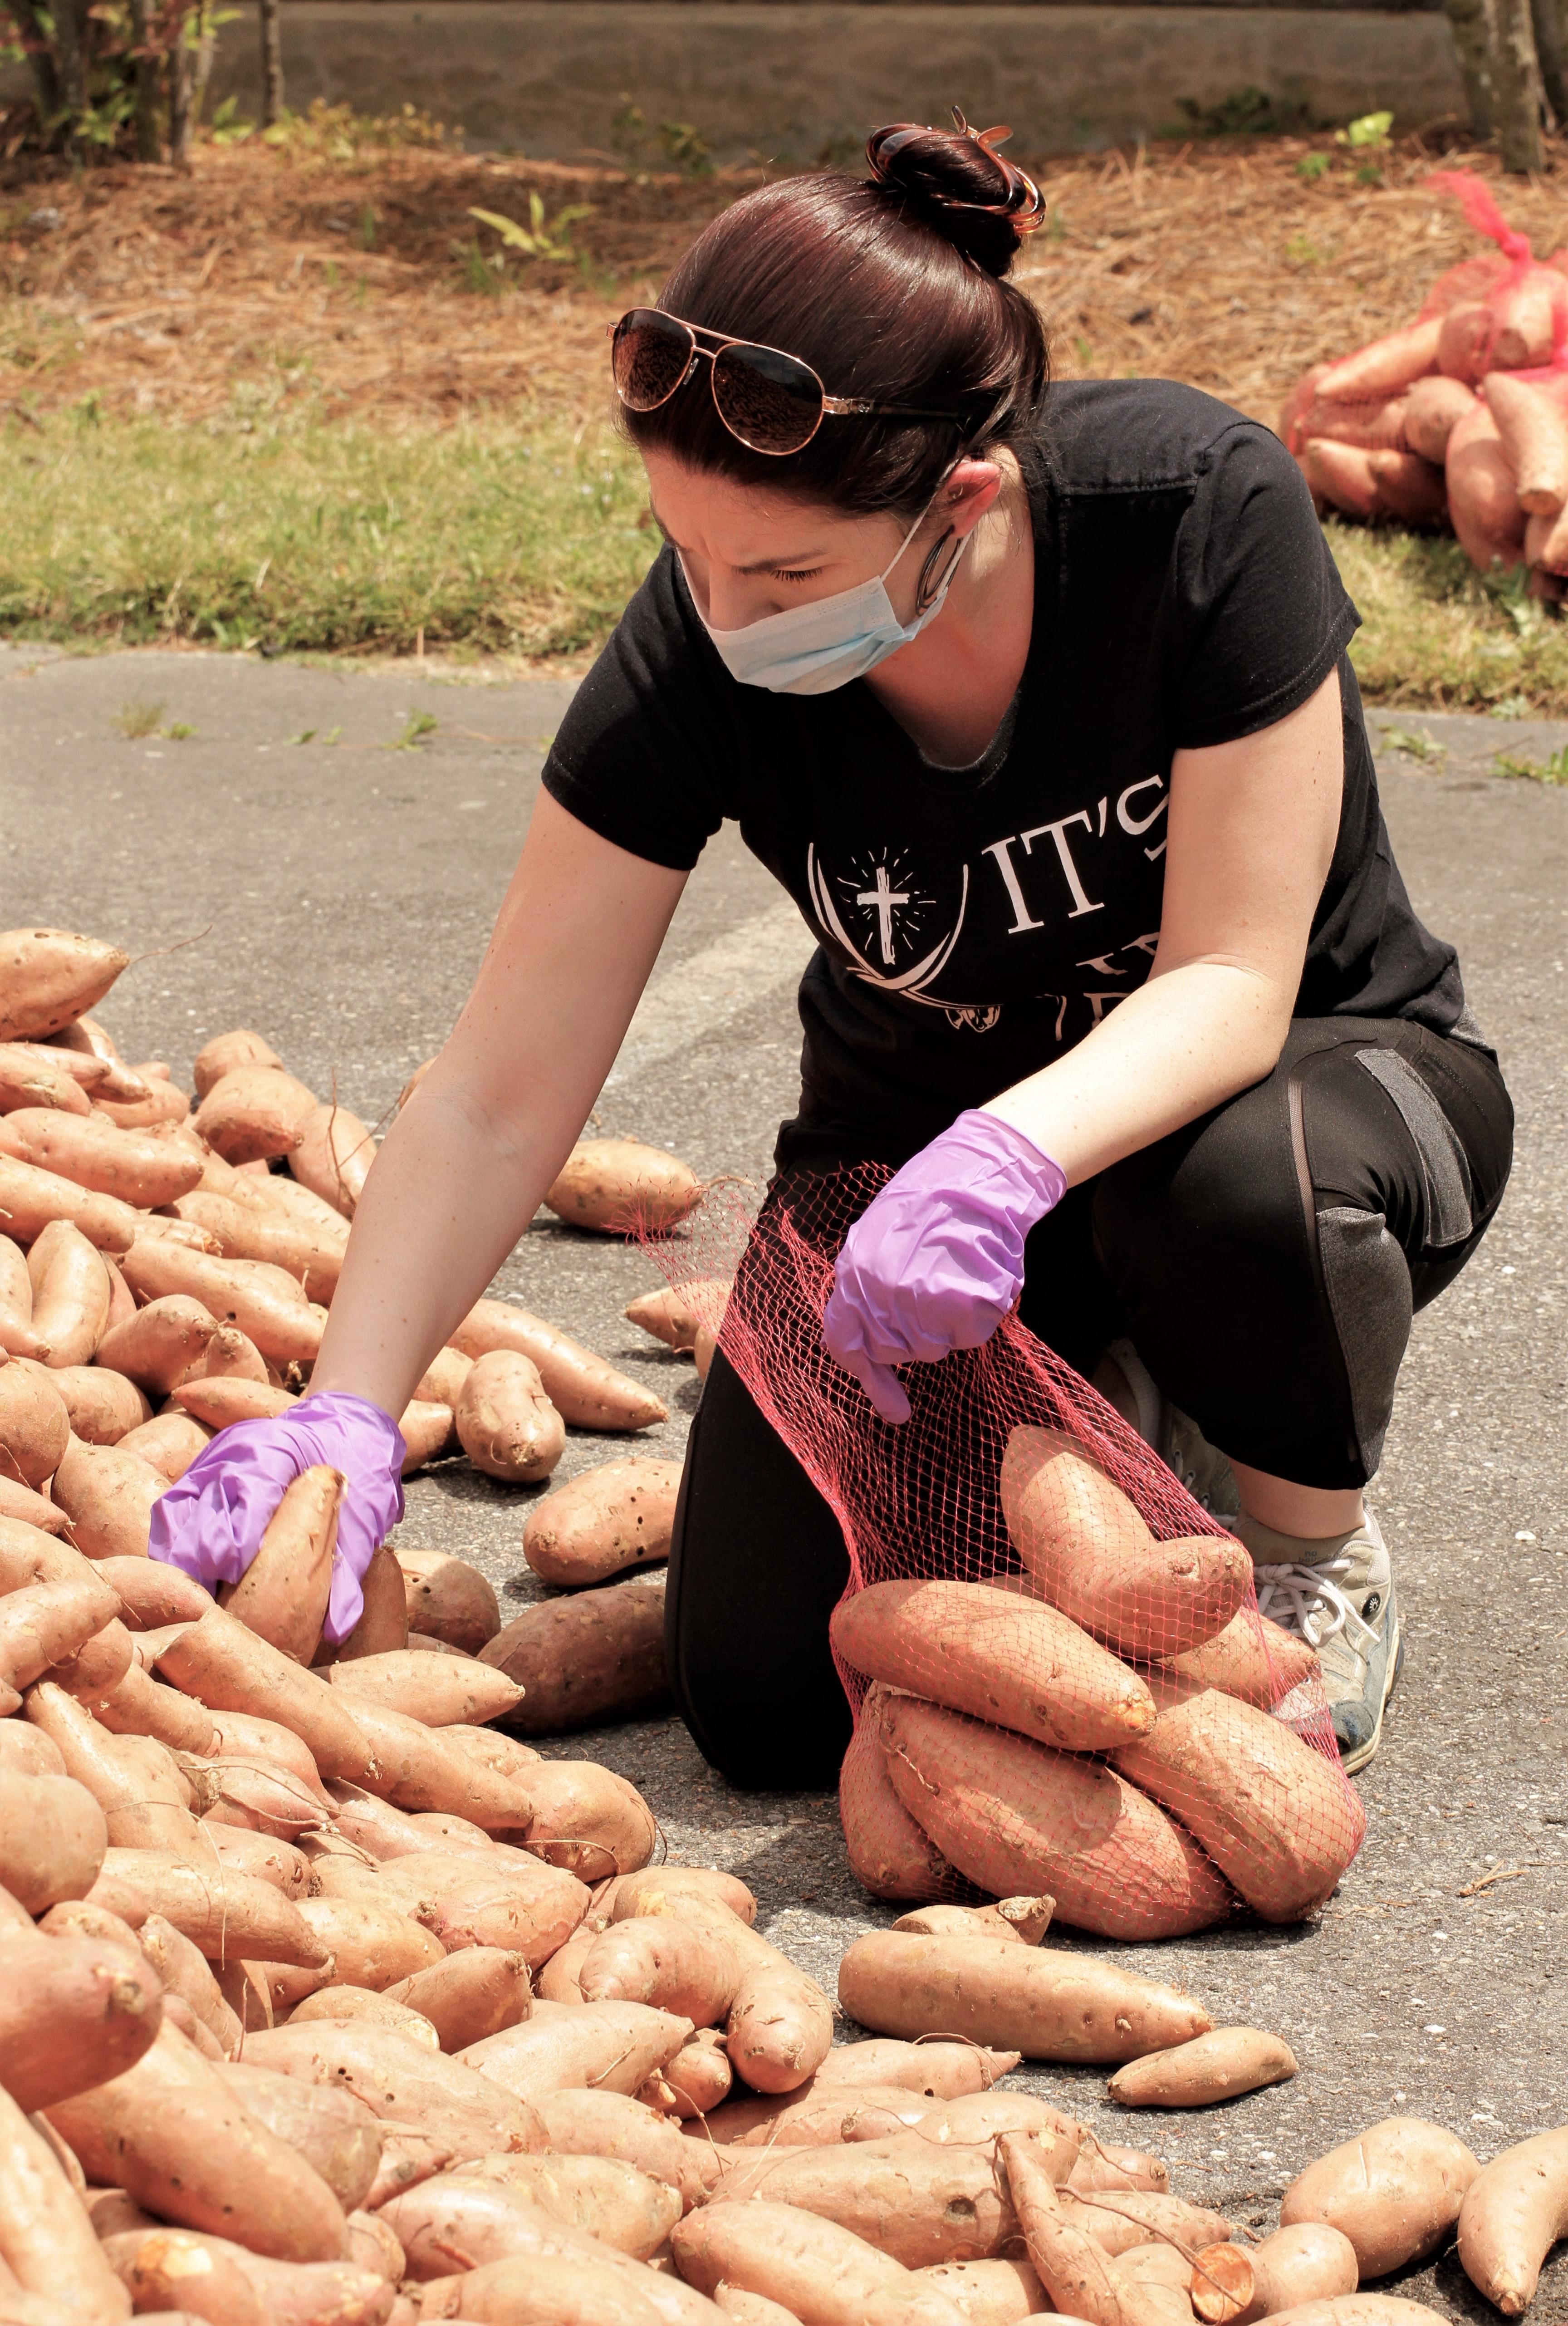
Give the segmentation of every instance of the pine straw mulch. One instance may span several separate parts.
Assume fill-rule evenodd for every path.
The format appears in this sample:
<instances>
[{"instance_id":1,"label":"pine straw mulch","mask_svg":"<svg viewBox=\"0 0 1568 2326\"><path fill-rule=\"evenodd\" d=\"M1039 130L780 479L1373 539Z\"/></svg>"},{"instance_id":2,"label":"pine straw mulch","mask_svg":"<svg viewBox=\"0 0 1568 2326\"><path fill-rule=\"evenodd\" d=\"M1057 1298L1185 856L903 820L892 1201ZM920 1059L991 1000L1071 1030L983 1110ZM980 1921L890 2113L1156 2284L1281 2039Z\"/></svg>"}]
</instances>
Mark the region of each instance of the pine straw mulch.
<instances>
[{"instance_id":1,"label":"pine straw mulch","mask_svg":"<svg viewBox=\"0 0 1568 2326\"><path fill-rule=\"evenodd\" d=\"M626 302L647 294L704 219L761 177L753 171L700 180L421 150L365 153L343 163L243 146L202 149L190 174L110 164L74 177L18 163L0 176L0 410L36 418L90 397L104 413L206 420L260 407L405 423L532 405L587 414L604 404L603 325ZM1052 222L1025 247L1016 276L1046 313L1062 376L1173 376L1268 420L1298 370L1410 319L1434 274L1478 246L1453 203L1424 182L1433 166L1473 168L1497 185L1504 211L1547 253L1565 237L1568 146L1556 145L1541 180L1502 180L1495 158L1405 138L1370 184L1329 139L1215 140L1041 163ZM509 259L495 294L474 289L496 239L468 214L479 207L527 222L532 192L552 220L567 204L590 203L590 214L566 229L577 264ZM1334 156L1324 176L1304 179L1297 166L1313 151Z\"/></svg>"}]
</instances>

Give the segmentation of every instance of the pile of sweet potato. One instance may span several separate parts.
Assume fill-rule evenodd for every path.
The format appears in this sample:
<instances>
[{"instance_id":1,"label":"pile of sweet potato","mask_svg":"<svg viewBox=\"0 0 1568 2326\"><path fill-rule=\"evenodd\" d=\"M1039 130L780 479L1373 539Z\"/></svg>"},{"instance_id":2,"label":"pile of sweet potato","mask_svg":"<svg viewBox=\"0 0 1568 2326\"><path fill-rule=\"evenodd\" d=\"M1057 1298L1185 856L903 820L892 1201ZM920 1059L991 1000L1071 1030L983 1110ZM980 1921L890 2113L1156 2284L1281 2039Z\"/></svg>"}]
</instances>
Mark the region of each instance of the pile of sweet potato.
<instances>
[{"instance_id":1,"label":"pile of sweet potato","mask_svg":"<svg viewBox=\"0 0 1568 2326\"><path fill-rule=\"evenodd\" d=\"M1534 593L1555 602L1568 589L1568 249L1536 263L1526 237L1510 232L1481 181L1462 173L1442 173L1436 181L1458 194L1472 224L1498 245L1498 252L1467 260L1437 279L1414 323L1332 363L1313 365L1299 380L1283 407L1278 432L1298 460L1320 510L1423 526L1449 521L1468 555L1483 572L1527 566Z\"/></svg>"},{"instance_id":2,"label":"pile of sweet potato","mask_svg":"<svg viewBox=\"0 0 1568 2326\"><path fill-rule=\"evenodd\" d=\"M363 1121L301 1084L258 1034L238 1029L210 1041L196 1059L194 1104L159 1062L128 1065L92 1011L127 963L123 951L72 932L27 928L0 938L0 1513L61 1532L91 1557L144 1554L152 1506L218 1429L286 1410L307 1385L375 1143ZM668 1419L657 1397L561 1330L510 1302L481 1299L436 1357L402 1418L409 1471L457 1456L501 1483L536 1485L561 1460L567 1428L631 1434ZM538 1607L470 1642L526 1689L516 1725L543 1731L649 1709L663 1698L662 1577ZM634 1457L598 1466L533 1509L524 1549L544 1580L576 1591L657 1564L666 1556L680 1466ZM685 1164L635 1141L586 1140L575 1149L547 1199L563 1220L608 1232L634 1216L659 1226L677 1220L702 1191ZM668 1294L634 1304L637 1320L673 1345L691 1347L697 1330ZM393 1569L378 1640L403 1650L403 1586Z\"/></svg>"},{"instance_id":3,"label":"pile of sweet potato","mask_svg":"<svg viewBox=\"0 0 1568 2326\"><path fill-rule=\"evenodd\" d=\"M1299 1921L1329 1895L1359 1844L1365 1815L1334 1764L1274 1710L1315 1678L1315 1651L1256 1613L1249 1557L1229 1535L1156 1541L1136 1508L1082 1445L1060 1431L1024 1426L1010 1434L1000 1471L1001 1503L1024 1578L880 1582L848 1598L834 1614L831 1634L840 1660L869 1684L840 1788L850 1862L874 1894L900 1899L953 1895L960 1875L990 1894L1050 1893L1062 1921L1107 1937L1139 1940L1185 1934L1221 1921L1240 1899L1269 1921Z\"/></svg>"}]
</instances>

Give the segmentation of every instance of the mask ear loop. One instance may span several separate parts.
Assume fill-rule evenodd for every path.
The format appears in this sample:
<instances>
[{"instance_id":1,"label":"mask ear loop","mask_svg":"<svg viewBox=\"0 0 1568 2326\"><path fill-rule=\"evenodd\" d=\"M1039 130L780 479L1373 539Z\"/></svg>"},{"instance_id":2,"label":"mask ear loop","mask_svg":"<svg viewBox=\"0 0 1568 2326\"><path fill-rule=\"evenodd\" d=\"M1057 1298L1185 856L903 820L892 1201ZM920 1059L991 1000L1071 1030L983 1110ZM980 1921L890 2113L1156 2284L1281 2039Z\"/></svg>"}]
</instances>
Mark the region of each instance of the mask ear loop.
<instances>
[{"instance_id":1,"label":"mask ear loop","mask_svg":"<svg viewBox=\"0 0 1568 2326\"><path fill-rule=\"evenodd\" d=\"M934 570L941 554L948 541L953 537L953 528L950 526L936 541L923 565L917 585L915 609L917 614L923 614L934 602L962 554L968 537L959 544L946 574L939 582L934 579Z\"/></svg>"}]
</instances>

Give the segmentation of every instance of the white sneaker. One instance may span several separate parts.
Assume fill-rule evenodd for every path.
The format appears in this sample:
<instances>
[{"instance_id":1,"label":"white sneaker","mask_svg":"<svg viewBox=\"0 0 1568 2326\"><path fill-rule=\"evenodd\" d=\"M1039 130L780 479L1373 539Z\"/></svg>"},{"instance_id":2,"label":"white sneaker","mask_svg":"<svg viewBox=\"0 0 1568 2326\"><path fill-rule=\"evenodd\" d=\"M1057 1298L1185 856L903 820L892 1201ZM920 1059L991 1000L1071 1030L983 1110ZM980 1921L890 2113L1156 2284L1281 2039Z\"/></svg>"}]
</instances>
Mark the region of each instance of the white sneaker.
<instances>
[{"instance_id":1,"label":"white sneaker","mask_svg":"<svg viewBox=\"0 0 1568 2326\"><path fill-rule=\"evenodd\" d=\"M1403 1658L1403 1642L1390 1558L1375 1516L1369 1510L1360 1527L1345 1535L1313 1540L1287 1536L1243 1515L1233 1530L1253 1555L1259 1611L1317 1649L1335 1735L1347 1774L1364 1767L1378 1749L1386 1708Z\"/></svg>"}]
</instances>

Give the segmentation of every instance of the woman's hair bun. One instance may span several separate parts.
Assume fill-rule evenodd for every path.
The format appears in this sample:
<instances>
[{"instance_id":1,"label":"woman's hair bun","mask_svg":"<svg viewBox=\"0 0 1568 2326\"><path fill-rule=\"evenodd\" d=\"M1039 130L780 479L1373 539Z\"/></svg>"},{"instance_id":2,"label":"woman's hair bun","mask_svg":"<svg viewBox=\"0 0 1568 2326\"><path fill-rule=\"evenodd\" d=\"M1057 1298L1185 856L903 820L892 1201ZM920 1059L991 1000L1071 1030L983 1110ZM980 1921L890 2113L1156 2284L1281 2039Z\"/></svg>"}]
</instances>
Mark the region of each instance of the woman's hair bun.
<instances>
[{"instance_id":1,"label":"woman's hair bun","mask_svg":"<svg viewBox=\"0 0 1568 2326\"><path fill-rule=\"evenodd\" d=\"M1034 181L995 150L1011 135L1006 126L978 132L970 130L960 109L953 107L955 127L951 132L907 123L890 124L873 132L866 151L874 181L903 196L932 228L994 277L1007 274L1023 236L1045 222L1046 201Z\"/></svg>"}]
</instances>

